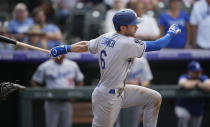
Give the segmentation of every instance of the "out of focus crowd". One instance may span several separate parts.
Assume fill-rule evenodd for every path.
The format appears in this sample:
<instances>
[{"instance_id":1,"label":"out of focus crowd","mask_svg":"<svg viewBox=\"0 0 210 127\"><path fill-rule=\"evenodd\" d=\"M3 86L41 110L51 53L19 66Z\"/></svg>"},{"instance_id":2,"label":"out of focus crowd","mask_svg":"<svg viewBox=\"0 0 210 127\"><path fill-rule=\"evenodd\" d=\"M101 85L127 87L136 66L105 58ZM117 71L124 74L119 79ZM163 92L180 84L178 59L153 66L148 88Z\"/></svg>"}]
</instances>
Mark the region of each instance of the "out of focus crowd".
<instances>
[{"instance_id":1,"label":"out of focus crowd","mask_svg":"<svg viewBox=\"0 0 210 127\"><path fill-rule=\"evenodd\" d=\"M97 36L106 32L115 31L112 22L112 17L119 9L130 8L136 11L137 15L142 18L142 23L139 24L136 37L142 40L154 40L164 35L171 24L177 24L181 29L181 34L177 35L167 47L168 48L177 48L182 49L186 48L201 49L210 49L210 37L208 33L210 32L210 0L39 0L33 4L34 0L23 3L15 3L12 12L7 9L2 9L0 13L0 34L6 36L10 37L23 42L46 49L50 49L55 46L66 43L67 44L71 44L81 40L88 40L97 37ZM30 50L25 48L15 47L12 45L4 43L0 43L0 50Z\"/></svg>"}]
</instances>

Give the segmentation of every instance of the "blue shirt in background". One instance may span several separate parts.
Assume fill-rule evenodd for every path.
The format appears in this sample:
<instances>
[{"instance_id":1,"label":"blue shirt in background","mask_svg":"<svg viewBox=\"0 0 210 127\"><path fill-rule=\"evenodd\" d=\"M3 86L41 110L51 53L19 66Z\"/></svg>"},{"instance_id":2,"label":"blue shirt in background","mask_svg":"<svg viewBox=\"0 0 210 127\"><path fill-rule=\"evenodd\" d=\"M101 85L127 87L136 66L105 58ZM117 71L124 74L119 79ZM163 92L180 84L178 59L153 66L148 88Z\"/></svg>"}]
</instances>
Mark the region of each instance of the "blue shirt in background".
<instances>
[{"instance_id":1,"label":"blue shirt in background","mask_svg":"<svg viewBox=\"0 0 210 127\"><path fill-rule=\"evenodd\" d=\"M42 32L47 33L45 34L49 34L57 32L61 32L58 26L57 26L53 24L46 24L44 28L42 28ZM50 49L56 46L63 44L61 41L59 41L49 40L47 43L47 48Z\"/></svg>"},{"instance_id":2,"label":"blue shirt in background","mask_svg":"<svg viewBox=\"0 0 210 127\"><path fill-rule=\"evenodd\" d=\"M204 111L205 98L178 98L176 104L178 106L180 106L185 108L194 116L198 116L196 117L203 115ZM183 74L185 75L181 75L179 79L179 81L184 78L190 80L190 78L188 74ZM201 75L200 77L200 81L203 82L208 79L208 76L204 75Z\"/></svg>"},{"instance_id":3,"label":"blue shirt in background","mask_svg":"<svg viewBox=\"0 0 210 127\"><path fill-rule=\"evenodd\" d=\"M23 33L28 32L29 28L34 24L34 22L32 18L27 18L25 21L21 22L15 19L11 20L8 24L8 29L10 33L15 34L19 34Z\"/></svg>"},{"instance_id":4,"label":"blue shirt in background","mask_svg":"<svg viewBox=\"0 0 210 127\"><path fill-rule=\"evenodd\" d=\"M159 25L164 27L164 33L166 34L169 28L172 24L174 24L178 25L181 30L181 33L175 36L167 46L167 48L184 48L187 40L187 34L186 27L186 23L189 22L189 16L186 12L180 11L179 16L176 18L171 17L168 13L169 12L165 12L160 15L159 20Z\"/></svg>"}]
</instances>

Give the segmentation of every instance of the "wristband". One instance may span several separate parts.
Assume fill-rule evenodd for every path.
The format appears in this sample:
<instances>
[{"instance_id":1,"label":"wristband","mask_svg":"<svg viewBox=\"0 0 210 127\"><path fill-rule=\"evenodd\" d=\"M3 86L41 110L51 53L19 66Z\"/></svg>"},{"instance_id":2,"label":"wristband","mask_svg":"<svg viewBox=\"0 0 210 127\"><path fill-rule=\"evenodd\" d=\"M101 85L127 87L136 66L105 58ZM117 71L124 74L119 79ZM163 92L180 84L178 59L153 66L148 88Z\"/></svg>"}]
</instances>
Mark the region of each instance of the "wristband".
<instances>
[{"instance_id":1,"label":"wristband","mask_svg":"<svg viewBox=\"0 0 210 127\"><path fill-rule=\"evenodd\" d=\"M66 52L71 52L71 45L65 45Z\"/></svg>"}]
</instances>

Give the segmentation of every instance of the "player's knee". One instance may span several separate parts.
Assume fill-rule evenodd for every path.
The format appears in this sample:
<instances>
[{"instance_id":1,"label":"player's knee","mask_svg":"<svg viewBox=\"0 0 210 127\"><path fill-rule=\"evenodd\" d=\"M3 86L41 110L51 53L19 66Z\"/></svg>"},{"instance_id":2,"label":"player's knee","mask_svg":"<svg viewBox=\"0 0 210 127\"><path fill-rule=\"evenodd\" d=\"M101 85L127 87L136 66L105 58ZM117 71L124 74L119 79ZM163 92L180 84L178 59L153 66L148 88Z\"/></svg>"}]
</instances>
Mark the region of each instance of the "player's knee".
<instances>
[{"instance_id":1,"label":"player's knee","mask_svg":"<svg viewBox=\"0 0 210 127\"><path fill-rule=\"evenodd\" d=\"M154 99L154 103L158 106L160 106L162 101L162 97L161 94L156 91L155 90Z\"/></svg>"}]
</instances>

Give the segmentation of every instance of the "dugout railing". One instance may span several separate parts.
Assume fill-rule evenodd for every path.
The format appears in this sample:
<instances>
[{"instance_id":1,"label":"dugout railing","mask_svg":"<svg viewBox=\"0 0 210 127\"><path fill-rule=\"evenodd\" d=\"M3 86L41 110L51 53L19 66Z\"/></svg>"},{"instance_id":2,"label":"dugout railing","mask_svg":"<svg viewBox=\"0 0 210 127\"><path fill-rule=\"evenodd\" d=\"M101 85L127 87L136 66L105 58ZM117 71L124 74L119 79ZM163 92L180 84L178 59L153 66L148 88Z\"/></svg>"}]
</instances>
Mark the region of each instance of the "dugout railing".
<instances>
[{"instance_id":1,"label":"dugout railing","mask_svg":"<svg viewBox=\"0 0 210 127\"><path fill-rule=\"evenodd\" d=\"M22 127L33 127L33 118L32 105L32 101L36 100L57 99L70 99L81 100L90 101L91 99L91 95L94 88L95 87L81 87L83 88L67 89L56 89L36 88L27 88L26 90L22 91L19 92L19 105L20 109L19 118L19 126ZM180 88L179 86L169 84L171 85L160 85L156 86L151 84L151 88L158 91L162 95L163 99L168 98L172 99L180 97L186 98L201 97L210 97L210 92L205 92L198 90L200 89L195 89L188 91ZM129 127L129 111L127 110L122 110L120 117L121 121L121 127Z\"/></svg>"}]
</instances>

